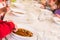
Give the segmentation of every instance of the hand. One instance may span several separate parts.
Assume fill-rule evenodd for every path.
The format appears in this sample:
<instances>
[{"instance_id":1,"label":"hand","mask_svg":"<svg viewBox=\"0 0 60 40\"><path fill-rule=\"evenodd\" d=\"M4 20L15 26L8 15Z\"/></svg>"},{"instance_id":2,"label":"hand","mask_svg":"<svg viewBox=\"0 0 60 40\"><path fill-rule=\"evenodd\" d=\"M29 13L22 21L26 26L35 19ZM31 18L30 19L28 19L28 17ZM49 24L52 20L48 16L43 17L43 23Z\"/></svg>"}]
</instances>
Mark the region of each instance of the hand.
<instances>
[{"instance_id":1,"label":"hand","mask_svg":"<svg viewBox=\"0 0 60 40\"><path fill-rule=\"evenodd\" d=\"M18 30L17 26L16 25L13 31L13 32L17 32Z\"/></svg>"},{"instance_id":2,"label":"hand","mask_svg":"<svg viewBox=\"0 0 60 40\"><path fill-rule=\"evenodd\" d=\"M58 14L54 14L59 18L60 18L60 15Z\"/></svg>"},{"instance_id":3,"label":"hand","mask_svg":"<svg viewBox=\"0 0 60 40\"><path fill-rule=\"evenodd\" d=\"M56 2L56 0L49 0L47 3L51 6L53 6Z\"/></svg>"},{"instance_id":4,"label":"hand","mask_svg":"<svg viewBox=\"0 0 60 40\"><path fill-rule=\"evenodd\" d=\"M55 5L56 1L57 0L50 0L46 3L50 6L51 10L55 10L57 7L56 3Z\"/></svg>"}]
</instances>

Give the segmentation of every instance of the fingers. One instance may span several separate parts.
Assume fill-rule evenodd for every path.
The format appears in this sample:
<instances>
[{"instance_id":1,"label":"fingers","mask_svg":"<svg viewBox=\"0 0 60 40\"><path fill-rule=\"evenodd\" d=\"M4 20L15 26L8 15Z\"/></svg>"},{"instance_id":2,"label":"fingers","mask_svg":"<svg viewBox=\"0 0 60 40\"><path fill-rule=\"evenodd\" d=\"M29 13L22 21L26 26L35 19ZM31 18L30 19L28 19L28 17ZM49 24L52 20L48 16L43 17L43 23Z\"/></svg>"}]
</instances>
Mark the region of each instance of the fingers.
<instances>
[{"instance_id":1,"label":"fingers","mask_svg":"<svg viewBox=\"0 0 60 40\"><path fill-rule=\"evenodd\" d=\"M17 25L15 25L15 27L13 31L13 32L17 32L18 30Z\"/></svg>"}]
</instances>

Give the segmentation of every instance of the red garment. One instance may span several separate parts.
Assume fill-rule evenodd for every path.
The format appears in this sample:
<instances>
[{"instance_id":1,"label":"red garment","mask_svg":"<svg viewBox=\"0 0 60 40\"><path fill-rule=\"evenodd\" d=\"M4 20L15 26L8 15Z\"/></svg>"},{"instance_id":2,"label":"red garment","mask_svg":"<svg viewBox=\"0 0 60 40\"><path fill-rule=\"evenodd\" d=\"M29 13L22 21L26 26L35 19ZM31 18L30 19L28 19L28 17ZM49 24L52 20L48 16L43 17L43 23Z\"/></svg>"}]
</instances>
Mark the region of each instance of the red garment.
<instances>
[{"instance_id":1,"label":"red garment","mask_svg":"<svg viewBox=\"0 0 60 40\"><path fill-rule=\"evenodd\" d=\"M12 31L15 27L14 23L10 22L8 22L0 20L0 38L2 38L6 36L7 35L12 32Z\"/></svg>"}]
</instances>

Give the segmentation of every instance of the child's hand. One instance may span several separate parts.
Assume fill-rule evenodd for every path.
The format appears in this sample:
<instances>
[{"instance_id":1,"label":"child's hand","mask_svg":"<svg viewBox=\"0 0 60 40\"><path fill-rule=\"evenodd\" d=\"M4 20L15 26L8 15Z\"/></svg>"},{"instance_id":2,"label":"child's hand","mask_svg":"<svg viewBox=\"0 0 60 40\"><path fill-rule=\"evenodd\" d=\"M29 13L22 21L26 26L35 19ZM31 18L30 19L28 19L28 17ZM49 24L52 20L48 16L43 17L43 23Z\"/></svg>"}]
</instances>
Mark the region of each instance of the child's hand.
<instances>
[{"instance_id":1,"label":"child's hand","mask_svg":"<svg viewBox=\"0 0 60 40\"><path fill-rule=\"evenodd\" d=\"M50 6L54 6L52 5L56 3L56 0L55 1L53 0L49 0L48 3Z\"/></svg>"},{"instance_id":2,"label":"child's hand","mask_svg":"<svg viewBox=\"0 0 60 40\"><path fill-rule=\"evenodd\" d=\"M46 3L50 6L51 10L55 10L57 7L56 3L55 5L56 1L57 0L53 1L55 0L50 0Z\"/></svg>"},{"instance_id":3,"label":"child's hand","mask_svg":"<svg viewBox=\"0 0 60 40\"><path fill-rule=\"evenodd\" d=\"M56 17L60 18L60 15L59 14L55 14L56 16Z\"/></svg>"},{"instance_id":4,"label":"child's hand","mask_svg":"<svg viewBox=\"0 0 60 40\"><path fill-rule=\"evenodd\" d=\"M13 32L17 32L18 30L17 26L16 25L13 31Z\"/></svg>"}]
</instances>

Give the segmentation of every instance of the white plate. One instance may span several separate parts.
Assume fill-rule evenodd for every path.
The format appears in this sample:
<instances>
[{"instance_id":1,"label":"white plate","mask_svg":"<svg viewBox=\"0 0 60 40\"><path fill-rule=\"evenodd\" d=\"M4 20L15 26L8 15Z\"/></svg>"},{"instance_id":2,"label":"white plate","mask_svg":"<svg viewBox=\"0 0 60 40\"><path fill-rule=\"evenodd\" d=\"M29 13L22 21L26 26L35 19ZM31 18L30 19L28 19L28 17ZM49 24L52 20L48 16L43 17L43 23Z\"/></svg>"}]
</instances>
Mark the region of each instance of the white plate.
<instances>
[{"instance_id":1,"label":"white plate","mask_svg":"<svg viewBox=\"0 0 60 40\"><path fill-rule=\"evenodd\" d=\"M37 40L39 35L38 34L32 27L28 25L18 24L17 28L18 27L19 28L23 28L28 30L32 32L33 34L33 36L31 37L25 37L17 35L13 33L11 33L11 35L6 37L8 38L7 39L13 40L11 39L16 40Z\"/></svg>"},{"instance_id":2,"label":"white plate","mask_svg":"<svg viewBox=\"0 0 60 40\"><path fill-rule=\"evenodd\" d=\"M60 24L60 18L56 17L53 17L53 20L56 22L54 23Z\"/></svg>"}]
</instances>

